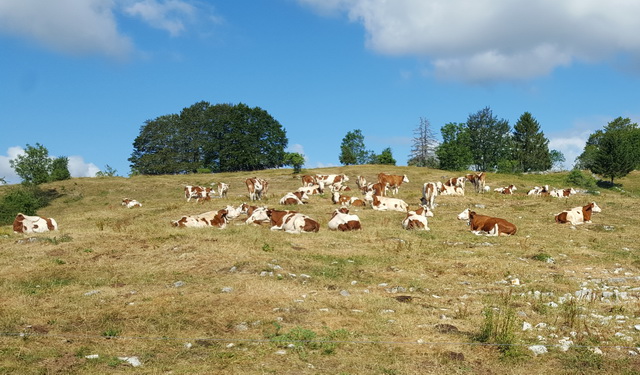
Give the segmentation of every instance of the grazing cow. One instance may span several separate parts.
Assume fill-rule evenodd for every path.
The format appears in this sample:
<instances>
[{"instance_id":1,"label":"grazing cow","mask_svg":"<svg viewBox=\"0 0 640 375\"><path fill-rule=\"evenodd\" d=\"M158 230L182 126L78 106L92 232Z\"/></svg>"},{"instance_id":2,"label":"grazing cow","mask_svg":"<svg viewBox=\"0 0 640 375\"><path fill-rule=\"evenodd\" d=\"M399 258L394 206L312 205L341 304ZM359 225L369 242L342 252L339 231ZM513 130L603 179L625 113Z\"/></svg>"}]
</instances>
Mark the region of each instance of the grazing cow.
<instances>
[{"instance_id":1,"label":"grazing cow","mask_svg":"<svg viewBox=\"0 0 640 375\"><path fill-rule=\"evenodd\" d=\"M414 211L409 211L406 217L402 223L403 228L409 230L415 229L416 230L430 230L427 221L427 217L434 217L433 213L426 205L422 205L421 207Z\"/></svg>"},{"instance_id":2,"label":"grazing cow","mask_svg":"<svg viewBox=\"0 0 640 375\"><path fill-rule=\"evenodd\" d=\"M340 204L342 205L351 206L366 207L366 202L360 198L347 196L346 195L342 195L338 192L334 192L332 195L332 202L335 204Z\"/></svg>"},{"instance_id":3,"label":"grazing cow","mask_svg":"<svg viewBox=\"0 0 640 375\"><path fill-rule=\"evenodd\" d=\"M311 185L298 188L298 190L297 191L306 193L308 195L316 195L323 194L324 190L324 183L320 182L319 184L315 185Z\"/></svg>"},{"instance_id":4,"label":"grazing cow","mask_svg":"<svg viewBox=\"0 0 640 375\"><path fill-rule=\"evenodd\" d=\"M513 194L513 191L517 190L517 187L514 185L512 184L507 187L502 187L496 188L493 190L502 194L506 194L511 195Z\"/></svg>"},{"instance_id":5,"label":"grazing cow","mask_svg":"<svg viewBox=\"0 0 640 375\"><path fill-rule=\"evenodd\" d=\"M280 204L285 205L291 205L306 204L309 199L309 197L305 192L301 191L298 191L294 192L290 192L285 195L280 201Z\"/></svg>"},{"instance_id":6,"label":"grazing cow","mask_svg":"<svg viewBox=\"0 0 640 375\"><path fill-rule=\"evenodd\" d=\"M408 204L404 201L400 199L374 195L373 192L368 192L365 196L365 200L371 203L373 209L380 211L386 211L390 210L393 211L406 212L408 208Z\"/></svg>"},{"instance_id":7,"label":"grazing cow","mask_svg":"<svg viewBox=\"0 0 640 375\"><path fill-rule=\"evenodd\" d=\"M592 213L597 213L601 212L601 208L594 201L582 207L575 207L570 210L567 210L555 215L555 219L556 223L565 223L569 222L573 225L579 225L585 223L591 223L591 219Z\"/></svg>"},{"instance_id":8,"label":"grazing cow","mask_svg":"<svg viewBox=\"0 0 640 375\"><path fill-rule=\"evenodd\" d=\"M571 188L566 188L568 189L555 189L551 191L549 195L553 197L562 198L568 198L568 197L577 193L575 189Z\"/></svg>"},{"instance_id":9,"label":"grazing cow","mask_svg":"<svg viewBox=\"0 0 640 375\"><path fill-rule=\"evenodd\" d=\"M435 207L435 199L438 194L438 188L437 183L428 182L423 185L422 196L421 200L423 205L426 205L429 209L433 210Z\"/></svg>"},{"instance_id":10,"label":"grazing cow","mask_svg":"<svg viewBox=\"0 0 640 375\"><path fill-rule=\"evenodd\" d=\"M219 229L224 229L226 226L228 221L227 218L228 211L224 209L217 211L210 211L199 215L189 216L183 216L181 219L171 222L171 225L175 227L191 227L195 228L210 227L208 226L215 227Z\"/></svg>"},{"instance_id":11,"label":"grazing cow","mask_svg":"<svg viewBox=\"0 0 640 375\"><path fill-rule=\"evenodd\" d=\"M468 208L458 215L458 220L467 220L472 232L477 235L497 236L504 235L514 235L517 231L517 227L513 224L503 219L499 218L476 214L474 211L470 211Z\"/></svg>"},{"instance_id":12,"label":"grazing cow","mask_svg":"<svg viewBox=\"0 0 640 375\"><path fill-rule=\"evenodd\" d=\"M482 193L486 191L485 187L486 181L485 182L486 174L483 172L475 172L477 173L468 174L465 176L466 180L470 181L474 187L477 194L478 193Z\"/></svg>"},{"instance_id":13,"label":"grazing cow","mask_svg":"<svg viewBox=\"0 0 640 375\"><path fill-rule=\"evenodd\" d=\"M127 198L124 198L122 201L122 206L124 206L127 208L142 207L142 204L136 200Z\"/></svg>"},{"instance_id":14,"label":"grazing cow","mask_svg":"<svg viewBox=\"0 0 640 375\"><path fill-rule=\"evenodd\" d=\"M255 177L246 179L245 183L246 183L249 194L250 200L254 201L255 200L261 200L263 195L266 195L268 190L268 182L261 178Z\"/></svg>"},{"instance_id":15,"label":"grazing cow","mask_svg":"<svg viewBox=\"0 0 640 375\"><path fill-rule=\"evenodd\" d=\"M271 221L271 230L283 230L288 233L298 234L302 232L319 232L319 226L318 222L303 214L298 213L294 211L282 211L270 209L266 211Z\"/></svg>"},{"instance_id":16,"label":"grazing cow","mask_svg":"<svg viewBox=\"0 0 640 375\"><path fill-rule=\"evenodd\" d=\"M342 183L348 181L349 181L349 179L345 174L337 175L336 174L324 175L316 174L316 179L318 182L322 182L326 185L331 185L337 183Z\"/></svg>"},{"instance_id":17,"label":"grazing cow","mask_svg":"<svg viewBox=\"0 0 640 375\"><path fill-rule=\"evenodd\" d=\"M342 207L335 210L328 224L330 230L348 231L355 230L362 230L360 219L357 215L349 214L349 211L347 207Z\"/></svg>"},{"instance_id":18,"label":"grazing cow","mask_svg":"<svg viewBox=\"0 0 640 375\"><path fill-rule=\"evenodd\" d=\"M188 203L192 198L196 198L196 202L200 202L202 200L206 200L210 199L211 195L213 195L213 189L209 187L195 186L188 185L184 187L185 198L187 198Z\"/></svg>"},{"instance_id":19,"label":"grazing cow","mask_svg":"<svg viewBox=\"0 0 640 375\"><path fill-rule=\"evenodd\" d=\"M218 190L218 195L222 198L226 198L230 185L225 183L220 182L217 186Z\"/></svg>"},{"instance_id":20,"label":"grazing cow","mask_svg":"<svg viewBox=\"0 0 640 375\"><path fill-rule=\"evenodd\" d=\"M302 175L301 178L302 186L309 186L316 185L319 183L318 182L315 176L307 175Z\"/></svg>"},{"instance_id":21,"label":"grazing cow","mask_svg":"<svg viewBox=\"0 0 640 375\"><path fill-rule=\"evenodd\" d=\"M378 183L382 184L389 187L392 191L394 195L398 193L399 188L402 183L409 183L409 179L408 179L407 175L400 176L398 175L388 175L384 173L380 173L378 176Z\"/></svg>"},{"instance_id":22,"label":"grazing cow","mask_svg":"<svg viewBox=\"0 0 640 375\"><path fill-rule=\"evenodd\" d=\"M465 191L463 187L446 185L439 181L436 184L438 195L464 196Z\"/></svg>"},{"instance_id":23,"label":"grazing cow","mask_svg":"<svg viewBox=\"0 0 640 375\"><path fill-rule=\"evenodd\" d=\"M14 233L41 233L49 231L53 231L58 230L58 226L56 221L52 218L48 218L37 216L30 216L19 213L14 220L13 225L13 229Z\"/></svg>"}]
</instances>

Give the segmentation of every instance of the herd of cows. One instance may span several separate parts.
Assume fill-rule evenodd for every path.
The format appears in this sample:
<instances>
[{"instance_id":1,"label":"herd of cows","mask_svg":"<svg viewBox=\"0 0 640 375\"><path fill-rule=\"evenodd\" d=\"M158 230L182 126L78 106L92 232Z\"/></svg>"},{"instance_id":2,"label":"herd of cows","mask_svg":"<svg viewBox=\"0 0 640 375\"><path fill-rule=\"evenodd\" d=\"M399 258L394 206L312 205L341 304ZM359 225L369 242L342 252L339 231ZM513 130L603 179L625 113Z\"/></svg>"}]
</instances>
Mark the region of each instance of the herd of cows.
<instances>
[{"instance_id":1,"label":"herd of cows","mask_svg":"<svg viewBox=\"0 0 640 375\"><path fill-rule=\"evenodd\" d=\"M328 189L333 204L339 205L328 222L328 229L346 231L362 229L360 218L349 211L349 207L371 208L378 211L399 211L406 214L401 226L408 230L429 230L427 217L433 217L436 197L442 195L465 196L465 183L470 182L477 194L491 191L485 183L486 173L479 172L443 181L423 183L421 203L417 209L411 211L408 204L401 199L389 196L397 195L402 184L410 182L407 176L391 175L383 173L378 174L376 182L368 183L363 176L357 176L356 183L362 197L342 194L353 190L345 184L349 179L345 174L315 175L304 175L301 179L302 185L297 191L289 192L280 199L279 203L284 206L308 204L310 196L322 194ZM316 232L321 228L319 222L298 211L276 209L244 203L236 207L229 205L220 210L206 212L202 214L185 216L170 222L173 227L215 227L221 229L225 228L229 222L246 214L245 224L258 224L269 223L272 230L282 230L289 233ZM482 215L468 209L458 215L458 219L467 221L473 234L491 236L514 235L518 227L504 219ZM35 216L30 216L19 213L14 220L13 229L15 233L38 233L57 230L58 226L54 219ZM602 211L594 201L582 207L576 207L558 214L554 217L557 223L569 223L576 225L591 222L591 214ZM245 180L249 197L252 202L259 201L268 194L269 184L265 179L254 177ZM216 192L214 187L184 186L184 194L187 201L194 200L201 203L214 197ZM577 193L573 188L560 190L536 186L529 191L527 195L548 196L561 198L570 196ZM229 190L229 184L217 183L217 197L225 199ZM128 208L142 207L141 203L134 199L124 198L121 205ZM518 189L513 185L493 189L500 194L511 194Z\"/></svg>"}]
</instances>

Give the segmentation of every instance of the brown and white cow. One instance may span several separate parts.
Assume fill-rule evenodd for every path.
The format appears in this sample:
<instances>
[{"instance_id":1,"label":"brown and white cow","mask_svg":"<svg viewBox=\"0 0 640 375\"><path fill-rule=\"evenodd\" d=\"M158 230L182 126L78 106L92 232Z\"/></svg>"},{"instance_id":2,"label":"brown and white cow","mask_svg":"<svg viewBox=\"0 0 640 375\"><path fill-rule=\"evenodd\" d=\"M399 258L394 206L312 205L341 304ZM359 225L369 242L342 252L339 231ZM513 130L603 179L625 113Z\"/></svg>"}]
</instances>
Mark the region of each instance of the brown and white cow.
<instances>
[{"instance_id":1,"label":"brown and white cow","mask_svg":"<svg viewBox=\"0 0 640 375\"><path fill-rule=\"evenodd\" d=\"M568 197L577 193L575 189L571 188L566 188L568 189L555 189L550 192L550 196L560 198L568 198Z\"/></svg>"},{"instance_id":2,"label":"brown and white cow","mask_svg":"<svg viewBox=\"0 0 640 375\"><path fill-rule=\"evenodd\" d=\"M409 230L431 230L428 226L427 217L434 217L433 212L425 205L421 205L421 207L414 211L409 211L406 216L402 223L403 228Z\"/></svg>"},{"instance_id":3,"label":"brown and white cow","mask_svg":"<svg viewBox=\"0 0 640 375\"><path fill-rule=\"evenodd\" d=\"M227 196L228 191L230 187L230 185L226 183L220 182L217 184L218 194L221 198L226 198Z\"/></svg>"},{"instance_id":4,"label":"brown and white cow","mask_svg":"<svg viewBox=\"0 0 640 375\"><path fill-rule=\"evenodd\" d=\"M446 186L455 187L460 187L464 189L466 177L462 176L463 177L453 177L446 180L442 183Z\"/></svg>"},{"instance_id":5,"label":"brown and white cow","mask_svg":"<svg viewBox=\"0 0 640 375\"><path fill-rule=\"evenodd\" d=\"M423 205L426 205L432 211L435 207L435 199L438 194L438 187L437 183L432 182L428 182L423 184L422 195L421 201Z\"/></svg>"},{"instance_id":6,"label":"brown and white cow","mask_svg":"<svg viewBox=\"0 0 640 375\"><path fill-rule=\"evenodd\" d=\"M295 192L290 192L286 194L282 199L281 197L280 204L283 205L299 205L308 203L309 197L305 192L301 191L297 191Z\"/></svg>"},{"instance_id":7,"label":"brown and white cow","mask_svg":"<svg viewBox=\"0 0 640 375\"><path fill-rule=\"evenodd\" d=\"M260 225L266 221L271 221L267 213L268 208L265 206L258 207L256 206L248 206L247 211L248 218L246 219L245 224L256 224Z\"/></svg>"},{"instance_id":8,"label":"brown and white cow","mask_svg":"<svg viewBox=\"0 0 640 375\"><path fill-rule=\"evenodd\" d=\"M408 206L406 202L400 199L381 196L376 195L370 191L365 196L365 200L370 203L373 209L379 211L392 211L407 212Z\"/></svg>"},{"instance_id":9,"label":"brown and white cow","mask_svg":"<svg viewBox=\"0 0 640 375\"><path fill-rule=\"evenodd\" d=\"M58 230L58 226L56 221L52 218L48 218L37 216L30 216L19 213L15 218L13 224L13 229L14 233L41 233L45 232Z\"/></svg>"},{"instance_id":10,"label":"brown and white cow","mask_svg":"<svg viewBox=\"0 0 640 375\"><path fill-rule=\"evenodd\" d=\"M303 187L306 186L316 185L318 181L317 180L315 176L307 175L302 175L301 178L302 185Z\"/></svg>"},{"instance_id":11,"label":"brown and white cow","mask_svg":"<svg viewBox=\"0 0 640 375\"><path fill-rule=\"evenodd\" d=\"M195 198L197 203L203 200L209 200L213 193L213 189L209 187L195 186L188 185L184 187L185 199L186 197L188 202L193 198Z\"/></svg>"},{"instance_id":12,"label":"brown and white cow","mask_svg":"<svg viewBox=\"0 0 640 375\"><path fill-rule=\"evenodd\" d=\"M357 176L356 180L356 184L358 188L362 191L366 187L367 183L367 182L364 176Z\"/></svg>"},{"instance_id":13,"label":"brown and white cow","mask_svg":"<svg viewBox=\"0 0 640 375\"><path fill-rule=\"evenodd\" d=\"M175 227L190 227L195 228L212 227L216 227L219 229L224 229L226 226L228 221L227 218L228 211L225 209L217 211L210 211L199 215L185 216L178 220L172 221L171 225Z\"/></svg>"},{"instance_id":14,"label":"brown and white cow","mask_svg":"<svg viewBox=\"0 0 640 375\"><path fill-rule=\"evenodd\" d=\"M261 178L256 177L252 178L249 178L245 180L246 185L249 193L250 200L254 201L255 200L261 200L263 195L266 195L268 191L268 182Z\"/></svg>"},{"instance_id":15,"label":"brown and white cow","mask_svg":"<svg viewBox=\"0 0 640 375\"><path fill-rule=\"evenodd\" d=\"M349 211L347 207L342 207L335 210L328 224L330 230L348 231L355 230L361 230L362 228L360 220L357 215L349 214Z\"/></svg>"},{"instance_id":16,"label":"brown and white cow","mask_svg":"<svg viewBox=\"0 0 640 375\"><path fill-rule=\"evenodd\" d=\"M458 215L458 220L467 220L472 232L477 235L497 236L504 235L514 235L517 231L517 227L504 219L482 215L480 215L468 208Z\"/></svg>"},{"instance_id":17,"label":"brown and white cow","mask_svg":"<svg viewBox=\"0 0 640 375\"><path fill-rule=\"evenodd\" d=\"M409 179L408 179L407 175L400 176L398 175L388 175L384 173L380 173L378 176L378 182L384 185L389 187L392 191L394 195L398 193L399 188L403 182L405 183L409 183Z\"/></svg>"},{"instance_id":18,"label":"brown and white cow","mask_svg":"<svg viewBox=\"0 0 640 375\"><path fill-rule=\"evenodd\" d=\"M335 183L328 186L331 192L350 191L351 191L351 188L349 186L343 185L340 183Z\"/></svg>"},{"instance_id":19,"label":"brown and white cow","mask_svg":"<svg viewBox=\"0 0 640 375\"><path fill-rule=\"evenodd\" d=\"M582 207L575 207L570 210L567 210L555 215L555 219L556 223L565 223L569 222L573 225L578 225L586 223L591 223L591 219L592 213L597 213L601 212L601 208L594 201Z\"/></svg>"},{"instance_id":20,"label":"brown and white cow","mask_svg":"<svg viewBox=\"0 0 640 375\"><path fill-rule=\"evenodd\" d=\"M512 195L515 190L517 190L517 188L515 185L511 184L510 186L504 187L495 188L494 191L498 192L502 194L508 195Z\"/></svg>"},{"instance_id":21,"label":"brown and white cow","mask_svg":"<svg viewBox=\"0 0 640 375\"><path fill-rule=\"evenodd\" d=\"M300 187L297 191L306 193L308 195L316 195L323 194L324 190L324 183L320 182L319 184Z\"/></svg>"},{"instance_id":22,"label":"brown and white cow","mask_svg":"<svg viewBox=\"0 0 640 375\"><path fill-rule=\"evenodd\" d=\"M476 173L468 174L465 176L466 180L470 181L474 187L477 194L478 193L483 193L486 191L485 187L486 183L486 174L483 172L474 172Z\"/></svg>"},{"instance_id":23,"label":"brown and white cow","mask_svg":"<svg viewBox=\"0 0 640 375\"><path fill-rule=\"evenodd\" d=\"M288 233L298 234L304 232L318 232L320 227L318 222L303 214L298 213L294 211L282 211L270 209L266 211L271 221L271 230L283 230Z\"/></svg>"},{"instance_id":24,"label":"brown and white cow","mask_svg":"<svg viewBox=\"0 0 640 375\"><path fill-rule=\"evenodd\" d=\"M362 189L362 193L366 195L369 192L373 192L374 195L382 196L386 196L387 194L388 189L388 185L381 183L376 183L374 184L369 184L365 185Z\"/></svg>"},{"instance_id":25,"label":"brown and white cow","mask_svg":"<svg viewBox=\"0 0 640 375\"><path fill-rule=\"evenodd\" d=\"M446 185L439 181L437 182L436 183L436 187L439 195L463 196L464 196L465 192L464 187L456 186L457 185L450 186L452 185Z\"/></svg>"},{"instance_id":26,"label":"brown and white cow","mask_svg":"<svg viewBox=\"0 0 640 375\"><path fill-rule=\"evenodd\" d=\"M343 195L342 195L337 191L332 194L332 202L335 204L339 204L349 206L366 207L366 202L360 198Z\"/></svg>"},{"instance_id":27,"label":"brown and white cow","mask_svg":"<svg viewBox=\"0 0 640 375\"><path fill-rule=\"evenodd\" d=\"M136 200L134 199L124 198L122 201L122 206L124 206L127 208L142 207L142 204Z\"/></svg>"},{"instance_id":28,"label":"brown and white cow","mask_svg":"<svg viewBox=\"0 0 640 375\"><path fill-rule=\"evenodd\" d=\"M316 180L319 182L323 182L325 186L327 185L331 185L337 183L343 183L349 181L349 178L344 174L339 174L341 175L334 174L326 175L316 174Z\"/></svg>"}]
</instances>

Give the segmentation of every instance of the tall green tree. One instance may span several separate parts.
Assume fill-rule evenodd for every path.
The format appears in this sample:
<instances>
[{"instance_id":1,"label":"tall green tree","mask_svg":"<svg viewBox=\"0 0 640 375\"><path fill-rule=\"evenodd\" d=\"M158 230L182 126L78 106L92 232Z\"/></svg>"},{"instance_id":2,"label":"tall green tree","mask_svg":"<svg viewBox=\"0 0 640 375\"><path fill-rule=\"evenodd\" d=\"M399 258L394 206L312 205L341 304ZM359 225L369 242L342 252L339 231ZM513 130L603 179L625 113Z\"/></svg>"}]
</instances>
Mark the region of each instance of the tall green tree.
<instances>
[{"instance_id":1,"label":"tall green tree","mask_svg":"<svg viewBox=\"0 0 640 375\"><path fill-rule=\"evenodd\" d=\"M456 171L465 170L473 163L473 156L471 149L469 131L466 124L448 123L441 128L442 142L437 148L435 152L439 161L441 169Z\"/></svg>"},{"instance_id":2,"label":"tall green tree","mask_svg":"<svg viewBox=\"0 0 640 375\"><path fill-rule=\"evenodd\" d=\"M143 174L170 174L195 172L199 169L209 169L215 172L258 170L284 166L285 151L288 141L285 131L279 122L259 107L251 108L242 103L236 105L226 104L211 105L203 101L183 109L180 114L173 114L161 116L153 120L149 120L141 127L140 134L134 141L134 150L130 159L132 171Z\"/></svg>"},{"instance_id":3,"label":"tall green tree","mask_svg":"<svg viewBox=\"0 0 640 375\"><path fill-rule=\"evenodd\" d=\"M566 160L566 159L563 153L559 151L554 149L554 150L549 151L552 168L561 168L562 162L563 164Z\"/></svg>"},{"instance_id":4,"label":"tall green tree","mask_svg":"<svg viewBox=\"0 0 640 375\"><path fill-rule=\"evenodd\" d=\"M49 156L47 148L37 142L35 146L27 144L23 155L19 155L14 159L10 160L10 165L22 180L23 184L30 185L37 185L51 181L50 180L50 174L52 166L52 160Z\"/></svg>"},{"instance_id":5,"label":"tall green tree","mask_svg":"<svg viewBox=\"0 0 640 375\"><path fill-rule=\"evenodd\" d=\"M348 132L347 133L341 142L339 160L343 165L369 164L374 156L371 151L366 150L364 142L364 136L359 128Z\"/></svg>"},{"instance_id":6,"label":"tall green tree","mask_svg":"<svg viewBox=\"0 0 640 375\"><path fill-rule=\"evenodd\" d=\"M575 168L583 170L590 170L594 168L602 140L609 131L622 131L626 138L632 145L631 154L634 160L634 168L640 168L640 130L637 123L632 123L629 118L618 117L610 122L601 130L596 131L589 136L582 153L576 160Z\"/></svg>"},{"instance_id":7,"label":"tall green tree","mask_svg":"<svg viewBox=\"0 0 640 375\"><path fill-rule=\"evenodd\" d=\"M435 154L435 150L437 146L437 142L429 121L424 118L420 118L419 126L413 131L413 136L411 152L407 164L411 166L426 167L436 168L438 165L437 158Z\"/></svg>"},{"instance_id":8,"label":"tall green tree","mask_svg":"<svg viewBox=\"0 0 640 375\"><path fill-rule=\"evenodd\" d=\"M636 123L631 123L630 119L618 117L606 125L603 131L598 131L590 136L590 140L594 140L589 151L590 153L589 168L592 172L609 179L612 184L615 178L620 178L625 176L640 164L640 130Z\"/></svg>"},{"instance_id":9,"label":"tall green tree","mask_svg":"<svg viewBox=\"0 0 640 375\"><path fill-rule=\"evenodd\" d=\"M299 174L301 171L302 165L304 165L305 161L304 155L301 154L296 152L290 152L285 154L284 163L284 165L289 165L293 166L294 171L292 172L295 174Z\"/></svg>"},{"instance_id":10,"label":"tall green tree","mask_svg":"<svg viewBox=\"0 0 640 375\"><path fill-rule=\"evenodd\" d=\"M512 142L511 139L510 127L507 120L499 120L493 114L490 108L487 107L474 114L470 114L466 123L469 133L471 147L471 151L473 155L473 162L476 166L476 170L481 171L493 170L497 168L499 162L504 159L511 159L510 155Z\"/></svg>"},{"instance_id":11,"label":"tall green tree","mask_svg":"<svg viewBox=\"0 0 640 375\"><path fill-rule=\"evenodd\" d=\"M552 167L552 163L548 146L549 141L540 130L540 126L536 119L528 112L524 112L514 126L513 135L513 157L517 162L518 170L522 172L543 171L550 169Z\"/></svg>"},{"instance_id":12,"label":"tall green tree","mask_svg":"<svg viewBox=\"0 0 640 375\"><path fill-rule=\"evenodd\" d=\"M71 177L68 167L68 158L63 156L53 159L51 166L50 181L58 181L70 179Z\"/></svg>"}]
</instances>

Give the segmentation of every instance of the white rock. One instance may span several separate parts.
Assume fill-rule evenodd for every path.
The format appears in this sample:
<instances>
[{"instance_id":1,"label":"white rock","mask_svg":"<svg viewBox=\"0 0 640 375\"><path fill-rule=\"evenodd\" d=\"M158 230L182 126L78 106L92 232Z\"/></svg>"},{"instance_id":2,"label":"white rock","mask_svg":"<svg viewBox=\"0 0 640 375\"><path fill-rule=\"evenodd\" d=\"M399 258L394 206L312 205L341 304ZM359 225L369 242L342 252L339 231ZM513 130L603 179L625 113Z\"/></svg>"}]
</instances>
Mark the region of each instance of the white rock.
<instances>
[{"instance_id":1,"label":"white rock","mask_svg":"<svg viewBox=\"0 0 640 375\"><path fill-rule=\"evenodd\" d=\"M592 348L588 348L595 354L601 355L603 354L602 350L598 347L594 347Z\"/></svg>"},{"instance_id":2,"label":"white rock","mask_svg":"<svg viewBox=\"0 0 640 375\"><path fill-rule=\"evenodd\" d=\"M142 365L142 364L138 358L139 357L134 356L132 357L118 357L119 360L124 361L128 363L132 366L134 367L138 367Z\"/></svg>"},{"instance_id":3,"label":"white rock","mask_svg":"<svg viewBox=\"0 0 640 375\"><path fill-rule=\"evenodd\" d=\"M275 354L280 355L285 355L287 354L286 350L279 350L275 352Z\"/></svg>"},{"instance_id":4,"label":"white rock","mask_svg":"<svg viewBox=\"0 0 640 375\"><path fill-rule=\"evenodd\" d=\"M91 354L93 355L88 355L84 357L87 359L98 359L99 357L99 355L97 354Z\"/></svg>"},{"instance_id":5,"label":"white rock","mask_svg":"<svg viewBox=\"0 0 640 375\"><path fill-rule=\"evenodd\" d=\"M532 329L532 325L531 324L527 322L523 322L522 331L527 331Z\"/></svg>"},{"instance_id":6,"label":"white rock","mask_svg":"<svg viewBox=\"0 0 640 375\"><path fill-rule=\"evenodd\" d=\"M560 340L559 339L560 349L564 352L568 351L571 346L573 345L573 341L568 339L569 338L564 338Z\"/></svg>"},{"instance_id":7,"label":"white rock","mask_svg":"<svg viewBox=\"0 0 640 375\"><path fill-rule=\"evenodd\" d=\"M533 345L528 347L528 349L534 353L534 355L541 355L547 353L548 351L546 347L547 346L541 345Z\"/></svg>"}]
</instances>

